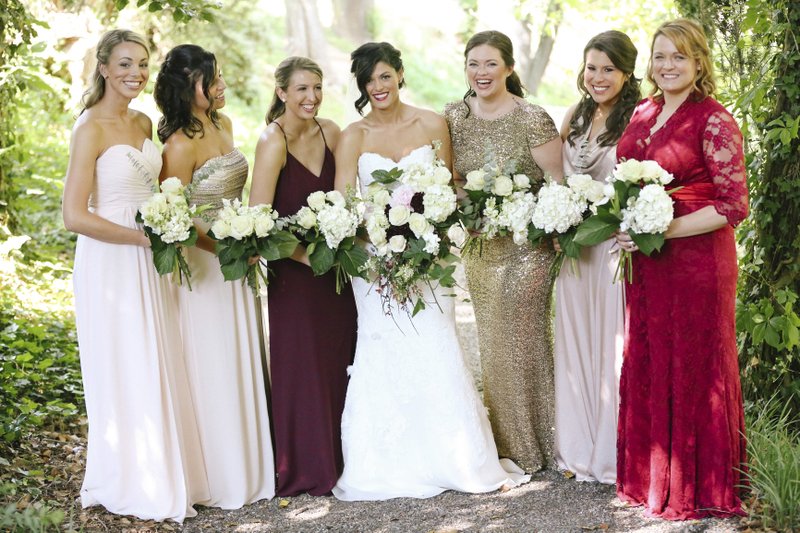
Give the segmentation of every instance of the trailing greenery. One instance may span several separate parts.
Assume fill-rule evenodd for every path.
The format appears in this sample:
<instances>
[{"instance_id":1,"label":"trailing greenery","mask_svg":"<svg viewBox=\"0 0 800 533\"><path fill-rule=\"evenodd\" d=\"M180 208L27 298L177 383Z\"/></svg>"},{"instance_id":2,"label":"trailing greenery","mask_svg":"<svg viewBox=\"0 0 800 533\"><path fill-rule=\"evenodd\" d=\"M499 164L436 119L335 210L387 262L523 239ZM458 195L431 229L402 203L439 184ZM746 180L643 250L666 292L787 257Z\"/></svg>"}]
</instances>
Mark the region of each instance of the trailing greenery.
<instances>
[{"instance_id":1,"label":"trailing greenery","mask_svg":"<svg viewBox=\"0 0 800 533\"><path fill-rule=\"evenodd\" d=\"M749 480L749 486L755 498L753 517L759 519L764 528L782 531L789 531L800 526L800 433L797 429L788 405L774 398L766 403L748 418L748 460L747 473Z\"/></svg>"}]
</instances>

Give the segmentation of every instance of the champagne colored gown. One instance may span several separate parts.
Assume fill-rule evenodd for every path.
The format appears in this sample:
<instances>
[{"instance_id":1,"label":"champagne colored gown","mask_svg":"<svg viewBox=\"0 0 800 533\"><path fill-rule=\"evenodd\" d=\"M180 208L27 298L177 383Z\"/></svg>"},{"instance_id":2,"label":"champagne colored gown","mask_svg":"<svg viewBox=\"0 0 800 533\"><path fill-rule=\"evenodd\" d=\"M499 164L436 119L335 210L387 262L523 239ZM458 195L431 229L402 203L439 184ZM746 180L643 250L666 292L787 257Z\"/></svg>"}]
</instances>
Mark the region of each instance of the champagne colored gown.
<instances>
[{"instance_id":1,"label":"champagne colored gown","mask_svg":"<svg viewBox=\"0 0 800 533\"><path fill-rule=\"evenodd\" d=\"M619 376L621 368L624 333L624 313L623 282L613 282L619 256L614 238L594 246L583 248L574 268L569 258L565 261L556 282L555 325L555 436L556 460L559 467L573 472L579 481L598 481L604 483L614 483L616 479L616 449ZM574 146L565 140L562 151L565 176L576 174L588 174L601 183L611 174L616 162L616 145L602 146L596 141L602 131L592 140L588 131L574 139Z\"/></svg>"},{"instance_id":2,"label":"champagne colored gown","mask_svg":"<svg viewBox=\"0 0 800 533\"><path fill-rule=\"evenodd\" d=\"M191 505L209 498L205 470L183 356L174 286L155 271L151 249L133 245L113 244L78 235L73 275L78 340L88 422L87 465L81 492L82 506L103 505L109 512L146 519L181 521L197 514ZM96 215L123 226L141 229L135 218L139 208L155 191L161 165L161 156L156 145L148 138L140 149L123 144L110 146L97 160L95 186L90 199L90 207Z\"/></svg>"},{"instance_id":3,"label":"champagne colored gown","mask_svg":"<svg viewBox=\"0 0 800 533\"><path fill-rule=\"evenodd\" d=\"M265 351L261 324L256 309L257 302L250 288L239 280L224 281L217 256L193 246L187 250L187 260L192 272L192 291L184 284L179 291L181 325L186 351L186 359L208 478L210 497L203 505L232 509L274 496L274 470L264 373ZM224 199L239 198L247 178L248 166L244 155L235 148L230 153L210 159L193 173L191 202L198 205L211 204L214 208L195 221L202 232L206 231Z\"/></svg>"},{"instance_id":4,"label":"champagne colored gown","mask_svg":"<svg viewBox=\"0 0 800 533\"><path fill-rule=\"evenodd\" d=\"M500 456L510 458L527 471L536 471L553 465L554 388L551 313L552 279L549 272L555 256L552 250L515 245L509 235L483 242L482 253L468 253L463 257L469 290L476 316L483 378L483 394ZM543 182L543 172L533 160L530 150L559 136L553 121L541 107L525 102L518 105L510 112L495 119L486 120L467 113L467 106L462 101L446 105L445 114L450 130L454 157L454 170L464 178L468 172L483 168L487 146L493 150L499 163L514 159L517 164L517 172L527 174L532 181L534 192Z\"/></svg>"}]
</instances>

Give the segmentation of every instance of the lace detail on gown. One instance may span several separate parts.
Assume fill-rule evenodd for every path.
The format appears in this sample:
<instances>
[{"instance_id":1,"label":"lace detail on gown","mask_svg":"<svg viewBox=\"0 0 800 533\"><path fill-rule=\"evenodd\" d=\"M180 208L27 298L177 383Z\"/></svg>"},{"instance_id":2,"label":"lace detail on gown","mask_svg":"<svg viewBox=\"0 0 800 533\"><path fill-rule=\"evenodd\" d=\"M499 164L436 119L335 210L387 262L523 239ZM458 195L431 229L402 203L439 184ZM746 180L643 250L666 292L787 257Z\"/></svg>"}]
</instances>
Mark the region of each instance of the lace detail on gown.
<instances>
[{"instance_id":1,"label":"lace detail on gown","mask_svg":"<svg viewBox=\"0 0 800 533\"><path fill-rule=\"evenodd\" d=\"M345 471L333 491L337 498L345 500L378 500L396 497L430 497L449 489L471 492L489 492L506 484L513 485L529 480L511 461L499 461L486 414L464 361L455 328L453 299L437 289L435 295L442 309L432 305L412 319L402 314L394 320L383 313L380 297L373 291L370 282L354 278L353 289L358 312L358 338L342 422L342 434ZM363 192L372 180L371 173L377 169L404 168L411 164L432 161L435 156L432 146L420 146L397 162L378 154L363 153L358 161L360 187ZM435 296L427 289L426 298Z\"/></svg>"},{"instance_id":2,"label":"lace detail on gown","mask_svg":"<svg viewBox=\"0 0 800 533\"><path fill-rule=\"evenodd\" d=\"M726 217L731 225L737 225L747 216L748 210L746 175L741 133L733 118L728 113L716 112L709 117L703 136L703 150L709 173L716 188L716 198L714 204L716 211Z\"/></svg>"}]
</instances>

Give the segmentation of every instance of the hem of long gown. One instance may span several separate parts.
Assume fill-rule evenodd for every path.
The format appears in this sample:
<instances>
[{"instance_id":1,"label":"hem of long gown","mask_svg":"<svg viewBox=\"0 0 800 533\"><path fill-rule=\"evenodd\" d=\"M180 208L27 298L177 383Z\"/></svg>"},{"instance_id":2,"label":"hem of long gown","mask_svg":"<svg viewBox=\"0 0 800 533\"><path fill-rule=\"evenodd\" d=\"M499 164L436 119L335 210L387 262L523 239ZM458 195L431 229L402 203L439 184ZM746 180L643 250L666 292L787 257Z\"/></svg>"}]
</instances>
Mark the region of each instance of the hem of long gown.
<instances>
[{"instance_id":1,"label":"hem of long gown","mask_svg":"<svg viewBox=\"0 0 800 533\"><path fill-rule=\"evenodd\" d=\"M557 460L557 470L563 474L570 473L574 475L574 479L579 482L596 483L611 485L616 485L616 476L598 476L593 472L589 472L583 469L572 466L562 460Z\"/></svg>"},{"instance_id":2,"label":"hem of long gown","mask_svg":"<svg viewBox=\"0 0 800 533\"><path fill-rule=\"evenodd\" d=\"M214 501L202 502L196 502L195 505L211 508L216 508L226 510L236 510L248 505L264 500L271 500L275 495L274 493L267 495L259 495L249 498L242 502L234 502L236 503Z\"/></svg>"},{"instance_id":3,"label":"hem of long gown","mask_svg":"<svg viewBox=\"0 0 800 533\"><path fill-rule=\"evenodd\" d=\"M730 518L748 515L742 510L739 498L736 498L736 505L731 509L721 508L687 509L681 510L672 508L668 505L661 511L657 511L648 506L646 502L639 498L625 494L619 487L617 490L617 497L622 501L634 507L644 507L644 516L651 518L656 518L673 521L694 520L708 518Z\"/></svg>"},{"instance_id":4,"label":"hem of long gown","mask_svg":"<svg viewBox=\"0 0 800 533\"><path fill-rule=\"evenodd\" d=\"M196 503L190 504L187 503L187 507L182 515L170 516L158 516L154 513L145 511L141 509L120 509L102 502L102 501L95 497L88 491L84 489L80 494L82 508L86 509L90 507L99 506L103 507L107 512L122 516L133 516L142 520L152 520L158 522L171 521L182 524L185 518L191 518L197 515L197 512L192 505L200 505Z\"/></svg>"}]
</instances>

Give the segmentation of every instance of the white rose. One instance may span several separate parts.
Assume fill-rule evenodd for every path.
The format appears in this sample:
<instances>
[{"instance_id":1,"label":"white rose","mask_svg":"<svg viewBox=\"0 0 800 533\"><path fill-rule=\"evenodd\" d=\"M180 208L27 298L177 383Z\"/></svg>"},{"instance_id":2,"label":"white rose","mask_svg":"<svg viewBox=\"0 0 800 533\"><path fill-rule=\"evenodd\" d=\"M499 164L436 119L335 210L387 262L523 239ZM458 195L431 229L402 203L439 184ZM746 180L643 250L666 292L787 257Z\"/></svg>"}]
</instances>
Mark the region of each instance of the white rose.
<instances>
[{"instance_id":1,"label":"white rose","mask_svg":"<svg viewBox=\"0 0 800 533\"><path fill-rule=\"evenodd\" d=\"M328 202L338 207L345 207L346 203L345 199L340 192L336 190L328 191L325 196Z\"/></svg>"},{"instance_id":2,"label":"white rose","mask_svg":"<svg viewBox=\"0 0 800 533\"><path fill-rule=\"evenodd\" d=\"M307 202L308 206L315 211L318 211L323 208L326 204L326 194L322 191L317 191L308 195Z\"/></svg>"},{"instance_id":3,"label":"white rose","mask_svg":"<svg viewBox=\"0 0 800 533\"><path fill-rule=\"evenodd\" d=\"M311 208L305 206L300 209L296 215L296 220L298 224L302 227L306 229L311 229L316 225L317 221L317 216Z\"/></svg>"},{"instance_id":4,"label":"white rose","mask_svg":"<svg viewBox=\"0 0 800 533\"><path fill-rule=\"evenodd\" d=\"M410 209L407 207L402 205L398 205L390 209L388 214L390 223L395 226L401 226L409 221L409 217L411 213Z\"/></svg>"},{"instance_id":5,"label":"white rose","mask_svg":"<svg viewBox=\"0 0 800 533\"><path fill-rule=\"evenodd\" d=\"M499 175L495 180L494 184L492 188L492 193L499 196L508 196L513 192L514 184L511 178L504 175Z\"/></svg>"},{"instance_id":6,"label":"white rose","mask_svg":"<svg viewBox=\"0 0 800 533\"><path fill-rule=\"evenodd\" d=\"M414 234L418 238L424 234L429 232L432 228L425 216L419 213L412 213L408 219L409 227Z\"/></svg>"},{"instance_id":7,"label":"white rose","mask_svg":"<svg viewBox=\"0 0 800 533\"><path fill-rule=\"evenodd\" d=\"M448 228L447 235L451 242L457 247L462 247L466 241L467 237L467 234L463 227L459 224L455 224Z\"/></svg>"},{"instance_id":8,"label":"white rose","mask_svg":"<svg viewBox=\"0 0 800 533\"><path fill-rule=\"evenodd\" d=\"M406 244L406 238L401 235L396 235L390 238L388 244L389 248L392 252L399 253L405 250Z\"/></svg>"},{"instance_id":9,"label":"white rose","mask_svg":"<svg viewBox=\"0 0 800 533\"><path fill-rule=\"evenodd\" d=\"M594 180L590 175L584 174L572 174L567 179L567 183L569 187L573 189L581 192L586 190Z\"/></svg>"},{"instance_id":10,"label":"white rose","mask_svg":"<svg viewBox=\"0 0 800 533\"><path fill-rule=\"evenodd\" d=\"M603 183L593 180L592 180L585 194L587 200L592 203L605 203L607 200L605 193L605 187Z\"/></svg>"},{"instance_id":11,"label":"white rose","mask_svg":"<svg viewBox=\"0 0 800 533\"><path fill-rule=\"evenodd\" d=\"M230 225L228 221L222 219L218 219L212 224L211 229L214 235L218 239L223 239L228 237L231 233L231 229Z\"/></svg>"},{"instance_id":12,"label":"white rose","mask_svg":"<svg viewBox=\"0 0 800 533\"><path fill-rule=\"evenodd\" d=\"M485 179L486 177L486 172L482 170L475 170L470 172L466 176L466 183L463 189L472 190L482 190L486 183Z\"/></svg>"},{"instance_id":13,"label":"white rose","mask_svg":"<svg viewBox=\"0 0 800 533\"><path fill-rule=\"evenodd\" d=\"M372 196L372 202L381 207L388 205L391 199L391 193L386 189L378 189Z\"/></svg>"},{"instance_id":14,"label":"white rose","mask_svg":"<svg viewBox=\"0 0 800 533\"><path fill-rule=\"evenodd\" d=\"M446 185L450 184L452 177L451 173L445 166L440 166L435 168L433 175L433 183L440 185Z\"/></svg>"},{"instance_id":15,"label":"white rose","mask_svg":"<svg viewBox=\"0 0 800 533\"><path fill-rule=\"evenodd\" d=\"M513 178L514 185L519 189L526 189L530 187L530 180L528 176L524 174L515 174Z\"/></svg>"},{"instance_id":16,"label":"white rose","mask_svg":"<svg viewBox=\"0 0 800 533\"><path fill-rule=\"evenodd\" d=\"M170 177L161 182L160 187L161 191L166 194L171 194L178 195L182 194L183 185L179 178L175 177Z\"/></svg>"},{"instance_id":17,"label":"white rose","mask_svg":"<svg viewBox=\"0 0 800 533\"><path fill-rule=\"evenodd\" d=\"M275 222L269 213L262 213L255 219L254 226L254 230L257 237L264 237L268 235L272 230L275 226Z\"/></svg>"},{"instance_id":18,"label":"white rose","mask_svg":"<svg viewBox=\"0 0 800 533\"><path fill-rule=\"evenodd\" d=\"M367 230L369 238L373 245L377 246L381 246L386 244L386 233L385 229L381 225L373 224L367 224Z\"/></svg>"},{"instance_id":19,"label":"white rose","mask_svg":"<svg viewBox=\"0 0 800 533\"><path fill-rule=\"evenodd\" d=\"M612 183L607 183L603 185L603 195L609 199L614 197L616 193L614 187Z\"/></svg>"},{"instance_id":20,"label":"white rose","mask_svg":"<svg viewBox=\"0 0 800 533\"><path fill-rule=\"evenodd\" d=\"M632 183L639 182L643 176L643 166L640 161L631 159L618 163L613 172L614 180Z\"/></svg>"},{"instance_id":21,"label":"white rose","mask_svg":"<svg viewBox=\"0 0 800 533\"><path fill-rule=\"evenodd\" d=\"M240 240L252 234L254 230L254 221L249 215L238 215L230 221L230 236L237 240Z\"/></svg>"}]
</instances>

